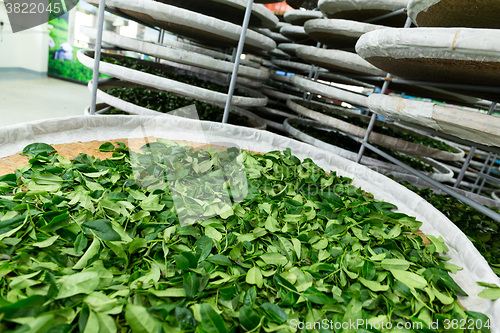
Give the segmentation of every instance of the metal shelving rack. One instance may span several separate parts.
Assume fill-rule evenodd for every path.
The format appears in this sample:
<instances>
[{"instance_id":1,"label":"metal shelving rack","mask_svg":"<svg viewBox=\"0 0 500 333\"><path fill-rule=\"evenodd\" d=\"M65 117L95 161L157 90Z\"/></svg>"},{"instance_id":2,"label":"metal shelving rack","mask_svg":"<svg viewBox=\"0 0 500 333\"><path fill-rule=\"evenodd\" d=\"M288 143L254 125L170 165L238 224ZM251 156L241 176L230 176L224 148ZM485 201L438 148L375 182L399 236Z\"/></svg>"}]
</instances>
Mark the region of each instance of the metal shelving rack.
<instances>
[{"instance_id":1,"label":"metal shelving rack","mask_svg":"<svg viewBox=\"0 0 500 333\"><path fill-rule=\"evenodd\" d=\"M495 220L500 223L500 215L457 192L453 189L428 177L420 172L376 148L367 141L372 131L377 115L373 112L366 134L363 139L346 134L362 144L356 162L361 161L365 148L369 149L395 164L401 167L430 184ZM500 147L492 147L470 141L418 125L405 122L400 122L432 135L470 146L468 157L463 165L454 187L457 188L462 180L477 147L490 153L483 166L474 185L480 191L486 180L499 180L489 175L498 155L500 155ZM465 89L477 91L500 92L500 88L457 84L447 84L431 82L424 82L392 78L391 73L384 77L341 74L355 79L366 80L383 81L383 85L380 93L384 94L388 89L390 82L405 84L411 84L452 89ZM248 0L242 27L242 31L237 48L233 50L233 59L234 65L222 122L226 123L227 121L236 82L238 71L254 0ZM95 49L93 78L90 113L95 115L97 89L104 17L104 9L124 17L124 14L106 8L105 0L99 0L98 21L98 30ZM365 21L369 24L386 18L404 13L407 9L402 9ZM308 78L318 80L319 69L312 65ZM496 105L493 101L488 114L494 113ZM163 30L152 27L159 31L159 40L162 41ZM410 28L411 21L408 17L404 28ZM304 99L310 99L313 95L305 92ZM139 23L148 26L134 18L129 18ZM490 159L493 154L492 164L488 165ZM322 47L319 42L316 47ZM481 177L482 184L478 184Z\"/></svg>"}]
</instances>

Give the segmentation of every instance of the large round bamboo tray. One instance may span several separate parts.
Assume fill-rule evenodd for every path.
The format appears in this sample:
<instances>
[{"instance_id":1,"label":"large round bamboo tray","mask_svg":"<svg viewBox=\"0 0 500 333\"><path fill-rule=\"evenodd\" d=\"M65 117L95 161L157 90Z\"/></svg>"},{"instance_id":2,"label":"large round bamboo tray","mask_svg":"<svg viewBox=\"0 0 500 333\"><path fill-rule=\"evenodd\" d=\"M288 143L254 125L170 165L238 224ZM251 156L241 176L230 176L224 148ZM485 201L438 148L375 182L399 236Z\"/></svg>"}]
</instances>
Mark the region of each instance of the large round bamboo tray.
<instances>
[{"instance_id":1,"label":"large round bamboo tray","mask_svg":"<svg viewBox=\"0 0 500 333\"><path fill-rule=\"evenodd\" d=\"M359 94L345 90L311 80L299 75L295 75L291 77L291 82L297 87L305 91L314 93L341 101L360 106L367 107L367 96Z\"/></svg>"},{"instance_id":2,"label":"large round bamboo tray","mask_svg":"<svg viewBox=\"0 0 500 333\"><path fill-rule=\"evenodd\" d=\"M271 31L279 33L281 28L284 26L288 26L292 24L285 22L281 21L275 26L277 27L271 28L270 29Z\"/></svg>"},{"instance_id":3,"label":"large round bamboo tray","mask_svg":"<svg viewBox=\"0 0 500 333\"><path fill-rule=\"evenodd\" d=\"M296 49L304 45L296 43L282 43L278 45L278 49L282 50L283 51L290 55L295 57L296 55Z\"/></svg>"},{"instance_id":4,"label":"large round bamboo tray","mask_svg":"<svg viewBox=\"0 0 500 333\"><path fill-rule=\"evenodd\" d=\"M274 40L277 44L282 43L290 43L293 41L288 38L282 35L282 34L278 32L274 32L269 29L266 29L258 28L254 30Z\"/></svg>"},{"instance_id":5,"label":"large round bamboo tray","mask_svg":"<svg viewBox=\"0 0 500 333\"><path fill-rule=\"evenodd\" d=\"M326 151L301 142L267 132L250 128L210 122L200 122L178 117L116 116L87 117L83 116L50 119L0 128L0 163L7 164L6 158L15 157L28 143L41 142L55 145L64 144L73 158L80 153L78 141L83 142L90 153L105 141L113 142L122 139L134 149L157 138L187 142L196 148L207 147L206 137L210 137L211 142L229 142L222 146L235 145L243 149L262 153L290 148L293 154L301 160L310 158L322 168L341 176L353 179L353 185L373 194L377 199L393 203L398 206L398 211L415 216L422 224L421 231L426 235L442 236L449 250L446 254L452 264L460 265L463 269L452 275L455 280L470 297L459 296L460 302L469 310L483 312L491 318L491 324L495 329L500 326L500 302L480 298L478 294L483 288L477 286L476 281L500 284L500 280L467 237L450 221L431 205L414 193L386 177L368 168ZM23 157L17 166L27 164L27 158ZM199 132L194 128L197 123L204 132ZM112 154L106 153L108 157Z\"/></svg>"},{"instance_id":6,"label":"large round bamboo tray","mask_svg":"<svg viewBox=\"0 0 500 333\"><path fill-rule=\"evenodd\" d=\"M284 36L292 40L297 43L311 45L316 45L316 42L311 39L307 34L302 26L289 25L285 25L287 26L283 26L280 30L280 33Z\"/></svg>"},{"instance_id":7,"label":"large round bamboo tray","mask_svg":"<svg viewBox=\"0 0 500 333\"><path fill-rule=\"evenodd\" d=\"M224 103L227 99L227 94L217 92L168 79L120 66L101 61L99 69L101 73L120 79L153 88L167 91L188 97L219 103ZM232 103L237 106L265 106L267 102L266 97L250 89L243 89L244 92L254 97L233 96ZM193 75L206 81L216 81L211 78L198 73L188 72L178 68L141 60L136 60L140 63L144 63L167 72L174 72L180 74ZM89 68L93 68L94 59L93 58L94 52L80 50L77 54L80 62ZM215 82L223 85L228 83L220 82ZM118 58L122 56L109 55Z\"/></svg>"},{"instance_id":8,"label":"large round bamboo tray","mask_svg":"<svg viewBox=\"0 0 500 333\"><path fill-rule=\"evenodd\" d=\"M500 146L500 117L494 116L489 116L483 113L463 110L455 107L449 107L432 103L406 99L398 97L378 95L371 95L368 99L368 105L372 111L385 117L402 120L424 126L468 140L490 146Z\"/></svg>"},{"instance_id":9,"label":"large round bamboo tray","mask_svg":"<svg viewBox=\"0 0 500 333\"><path fill-rule=\"evenodd\" d=\"M304 24L304 29L309 36L316 41L326 45L331 48L337 49L348 48L354 48L359 37L365 33L375 30L388 28L386 26L341 19L317 19L315 20L310 20Z\"/></svg>"},{"instance_id":10,"label":"large round bamboo tray","mask_svg":"<svg viewBox=\"0 0 500 333\"><path fill-rule=\"evenodd\" d=\"M140 106L123 100L107 93L102 90L120 87L126 87L131 88L144 87L130 82L114 80L108 80L107 82L99 83L97 93L97 98L103 102L118 109L135 115L156 116L163 116L163 113ZM248 118L248 126L259 129L265 129L266 125L262 118L261 118L249 111L232 105L231 109L234 113ZM224 109L225 105L226 104L220 103L203 102L216 105ZM90 81L88 85L90 91L92 85L92 81Z\"/></svg>"},{"instance_id":11,"label":"large round bamboo tray","mask_svg":"<svg viewBox=\"0 0 500 333\"><path fill-rule=\"evenodd\" d=\"M308 126L322 130L338 132L335 128L315 121L297 118L285 119L283 126L284 130L292 136L304 142L339 155L352 161L356 161L358 152L354 152L332 145L308 135L293 127L292 124L298 124ZM409 174L405 169L391 163L384 162L376 159L365 156L363 156L361 160L361 164L374 168L377 171L385 175L392 174L397 180L402 175L407 175ZM449 181L453 176L453 172L446 166L430 158L423 157L421 159L424 163L433 167L435 172L422 172L425 174L435 180L441 182Z\"/></svg>"},{"instance_id":12,"label":"large round bamboo tray","mask_svg":"<svg viewBox=\"0 0 500 333\"><path fill-rule=\"evenodd\" d=\"M319 0L318 5L320 10L329 18L344 19L356 21L366 21L399 9L405 8L407 4L407 0L333 0ZM385 25L396 27L403 27L406 20L406 14L404 13L375 22L376 24Z\"/></svg>"},{"instance_id":13,"label":"large round bamboo tray","mask_svg":"<svg viewBox=\"0 0 500 333\"><path fill-rule=\"evenodd\" d=\"M209 16L213 17L239 25L243 22L245 12L248 2L245 0L205 0L201 1L197 0L160 0L160 2L200 13ZM249 26L254 27L265 27L263 28L274 27L278 22L278 18L273 13L273 12L264 6L254 4L252 7L252 12L249 23Z\"/></svg>"},{"instance_id":14,"label":"large round bamboo tray","mask_svg":"<svg viewBox=\"0 0 500 333\"><path fill-rule=\"evenodd\" d=\"M203 44L210 44L228 47L236 47L238 43L241 32L241 26L225 21L178 7L151 0L138 0L134 1L124 0L106 0L106 5L152 26L159 27L171 32L199 42ZM245 49L254 51L263 50L270 50L276 47L275 43L272 39L252 31L248 31L245 42ZM96 0L89 0L88 2L97 6L99 2Z\"/></svg>"},{"instance_id":15,"label":"large round bamboo tray","mask_svg":"<svg viewBox=\"0 0 500 333\"><path fill-rule=\"evenodd\" d=\"M463 27L500 29L500 23L498 19L498 14L500 11L500 2L493 0L481 0L477 1L465 0L410 0L408 3L408 15L417 26L422 27Z\"/></svg>"},{"instance_id":16,"label":"large round bamboo tray","mask_svg":"<svg viewBox=\"0 0 500 333\"><path fill-rule=\"evenodd\" d=\"M124 49L133 51L154 57L188 65L226 73L232 73L234 66L231 62L212 58L208 56L202 55L189 51L181 50L142 40L123 36L113 32L107 31L103 31L102 37L102 41L109 44L117 46ZM250 77L256 79L264 80L269 77L269 73L256 68L240 65L238 68L238 74L246 77ZM97 29L83 26L80 29L81 32L91 38L95 39L97 35Z\"/></svg>"},{"instance_id":17,"label":"large round bamboo tray","mask_svg":"<svg viewBox=\"0 0 500 333\"><path fill-rule=\"evenodd\" d=\"M356 46L357 53L366 60L379 68L402 78L413 80L492 86L500 87L500 44L496 42L500 39L500 30L492 29L445 28L417 28L413 29L388 29L372 31L360 37ZM468 94L500 102L500 93L495 93L467 91Z\"/></svg>"},{"instance_id":18,"label":"large round bamboo tray","mask_svg":"<svg viewBox=\"0 0 500 333\"><path fill-rule=\"evenodd\" d=\"M457 147L451 146L455 152L448 152L414 143L374 132L370 134L369 141L387 148L393 149L412 156L419 157L429 157L446 161L454 161L462 159L464 155L463 151ZM327 115L321 112L314 111L307 107L314 105L315 108L330 111L332 108L322 103L313 102L305 104L301 101L291 100L287 100L287 106L293 111L322 123L333 127L346 133L362 138L366 135L366 129L353 125L347 122ZM410 130L385 123L378 123L396 130L411 132ZM352 116L369 120L366 116L352 114ZM413 132L413 134L425 137L422 133Z\"/></svg>"},{"instance_id":19,"label":"large round bamboo tray","mask_svg":"<svg viewBox=\"0 0 500 333\"><path fill-rule=\"evenodd\" d=\"M314 19L319 19L323 17L323 13L319 11L307 10L291 10L293 11L289 11L285 12L284 17L285 21L293 25L302 26L308 21Z\"/></svg>"},{"instance_id":20,"label":"large round bamboo tray","mask_svg":"<svg viewBox=\"0 0 500 333\"><path fill-rule=\"evenodd\" d=\"M375 67L355 53L338 50L325 49L309 46L304 46L297 49L296 53L299 57L308 62L317 66L334 71L347 72L358 74L367 75L386 76L387 73Z\"/></svg>"},{"instance_id":21,"label":"large round bamboo tray","mask_svg":"<svg viewBox=\"0 0 500 333\"><path fill-rule=\"evenodd\" d=\"M374 90L378 87L376 85L355 79L342 75L336 73L326 72L320 72L318 78L323 81L331 82L350 85L353 86L358 86Z\"/></svg>"},{"instance_id":22,"label":"large round bamboo tray","mask_svg":"<svg viewBox=\"0 0 500 333\"><path fill-rule=\"evenodd\" d=\"M286 93L279 91L271 87L264 85L259 91L266 96L271 97L277 100L287 101L289 99L294 99L298 97L300 97L299 96Z\"/></svg>"}]
</instances>

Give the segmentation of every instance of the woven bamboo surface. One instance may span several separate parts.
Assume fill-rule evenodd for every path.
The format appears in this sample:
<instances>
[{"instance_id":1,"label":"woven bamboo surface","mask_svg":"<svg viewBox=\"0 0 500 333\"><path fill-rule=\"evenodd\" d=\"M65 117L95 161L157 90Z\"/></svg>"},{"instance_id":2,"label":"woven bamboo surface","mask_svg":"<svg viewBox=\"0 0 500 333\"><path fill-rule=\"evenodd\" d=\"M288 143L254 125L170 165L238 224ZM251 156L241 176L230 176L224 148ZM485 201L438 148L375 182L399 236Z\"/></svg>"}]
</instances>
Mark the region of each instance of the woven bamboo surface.
<instances>
[{"instance_id":1,"label":"woven bamboo surface","mask_svg":"<svg viewBox=\"0 0 500 333\"><path fill-rule=\"evenodd\" d=\"M497 18L500 11L500 2L497 0L442 0L417 14L416 21L419 27L463 27L500 29L500 20Z\"/></svg>"}]
</instances>

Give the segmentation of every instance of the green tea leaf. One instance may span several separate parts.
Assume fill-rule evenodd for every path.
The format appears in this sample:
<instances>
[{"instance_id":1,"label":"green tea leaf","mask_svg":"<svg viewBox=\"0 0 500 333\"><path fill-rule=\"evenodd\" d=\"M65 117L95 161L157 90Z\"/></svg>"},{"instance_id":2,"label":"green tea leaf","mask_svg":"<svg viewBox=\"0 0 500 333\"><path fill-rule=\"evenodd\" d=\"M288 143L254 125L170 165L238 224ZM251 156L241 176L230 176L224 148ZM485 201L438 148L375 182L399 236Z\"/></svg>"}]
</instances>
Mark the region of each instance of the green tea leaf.
<instances>
[{"instance_id":1,"label":"green tea leaf","mask_svg":"<svg viewBox=\"0 0 500 333\"><path fill-rule=\"evenodd\" d=\"M385 259L381 261L381 264L383 268L389 271L394 270L400 270L405 271L409 269L410 264L408 261L401 259Z\"/></svg>"},{"instance_id":2,"label":"green tea leaf","mask_svg":"<svg viewBox=\"0 0 500 333\"><path fill-rule=\"evenodd\" d=\"M496 300L500 298L500 288L495 288L491 289L485 289L478 294L480 297L493 300Z\"/></svg>"},{"instance_id":3,"label":"green tea leaf","mask_svg":"<svg viewBox=\"0 0 500 333\"><path fill-rule=\"evenodd\" d=\"M276 253L266 253L260 256L260 257L266 264L271 265L286 265L288 261L285 256L275 252Z\"/></svg>"},{"instance_id":4,"label":"green tea leaf","mask_svg":"<svg viewBox=\"0 0 500 333\"><path fill-rule=\"evenodd\" d=\"M393 274L394 278L398 280L406 285L411 288L423 289L426 285L427 287L427 282L423 277L411 272L394 269L389 271Z\"/></svg>"},{"instance_id":5,"label":"green tea leaf","mask_svg":"<svg viewBox=\"0 0 500 333\"><path fill-rule=\"evenodd\" d=\"M264 309L265 312L271 320L279 324L281 324L287 321L288 317L288 315L278 306L274 304L268 302L261 304L260 308Z\"/></svg>"},{"instance_id":6,"label":"green tea leaf","mask_svg":"<svg viewBox=\"0 0 500 333\"><path fill-rule=\"evenodd\" d=\"M130 327L134 333L157 333L160 325L149 313L146 308L136 305L131 304L127 304L125 310L125 318L127 323Z\"/></svg>"},{"instance_id":7,"label":"green tea leaf","mask_svg":"<svg viewBox=\"0 0 500 333\"><path fill-rule=\"evenodd\" d=\"M225 256L217 254L218 255L213 255L207 258L206 257L206 261L216 264L220 266L231 266L232 264L230 260Z\"/></svg>"},{"instance_id":8,"label":"green tea leaf","mask_svg":"<svg viewBox=\"0 0 500 333\"><path fill-rule=\"evenodd\" d=\"M106 152L110 152L114 151L115 147L111 142L106 142L102 144L101 144L99 148L97 149L100 151Z\"/></svg>"},{"instance_id":9,"label":"green tea leaf","mask_svg":"<svg viewBox=\"0 0 500 333\"><path fill-rule=\"evenodd\" d=\"M312 302L312 303L325 305L326 304L331 304L336 303L336 300L326 295L320 291L315 288L311 287L308 288L308 289L304 291L304 295L308 300Z\"/></svg>"},{"instance_id":10,"label":"green tea leaf","mask_svg":"<svg viewBox=\"0 0 500 333\"><path fill-rule=\"evenodd\" d=\"M212 239L206 236L201 236L195 243L196 252L200 257L200 261L205 259L209 256L213 246L213 242Z\"/></svg>"},{"instance_id":11,"label":"green tea leaf","mask_svg":"<svg viewBox=\"0 0 500 333\"><path fill-rule=\"evenodd\" d=\"M200 282L199 278L195 273L189 272L183 276L183 285L187 298L191 299L195 297L197 295L199 287L200 287Z\"/></svg>"},{"instance_id":12,"label":"green tea leaf","mask_svg":"<svg viewBox=\"0 0 500 333\"><path fill-rule=\"evenodd\" d=\"M222 318L210 305L205 303L206 304L201 304L200 309L200 313L202 321L201 322L201 326L205 329L210 332L217 333L226 333L227 329L224 324L224 320Z\"/></svg>"},{"instance_id":13,"label":"green tea leaf","mask_svg":"<svg viewBox=\"0 0 500 333\"><path fill-rule=\"evenodd\" d=\"M389 286L387 285L383 285L379 283L374 281L370 281L365 279L361 277L358 278L358 279L361 283L362 284L369 289L375 292L383 291L387 291L389 288Z\"/></svg>"}]
</instances>

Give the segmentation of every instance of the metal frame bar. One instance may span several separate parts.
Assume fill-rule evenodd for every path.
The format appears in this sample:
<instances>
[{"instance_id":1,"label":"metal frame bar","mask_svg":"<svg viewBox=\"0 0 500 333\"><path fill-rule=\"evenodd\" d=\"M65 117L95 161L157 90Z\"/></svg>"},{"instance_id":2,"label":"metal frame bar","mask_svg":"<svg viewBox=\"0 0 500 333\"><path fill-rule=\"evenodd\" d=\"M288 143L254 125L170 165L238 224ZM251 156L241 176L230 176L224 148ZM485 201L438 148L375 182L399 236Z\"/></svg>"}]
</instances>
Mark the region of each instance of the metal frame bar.
<instances>
[{"instance_id":1,"label":"metal frame bar","mask_svg":"<svg viewBox=\"0 0 500 333\"><path fill-rule=\"evenodd\" d=\"M248 0L247 8L246 9L240 37L237 50L232 74L228 93L228 97L226 103L223 116L222 123L227 123L233 95L239 68L242 53L247 33L250 17L252 12L252 8L254 0Z\"/></svg>"},{"instance_id":2,"label":"metal frame bar","mask_svg":"<svg viewBox=\"0 0 500 333\"><path fill-rule=\"evenodd\" d=\"M479 174L481 174L483 173L485 169L488 164L492 154L493 153L489 152L485 161L482 166L480 171ZM476 189L476 187L477 187L480 180L480 177L477 177L475 181L471 190L472 194Z\"/></svg>"},{"instance_id":3,"label":"metal frame bar","mask_svg":"<svg viewBox=\"0 0 500 333\"><path fill-rule=\"evenodd\" d=\"M96 38L96 42L94 56L94 63L92 85L90 111L90 115L94 115L96 111L97 91L98 86L99 74L99 69L101 54L102 35L104 23L105 0L99 0L98 17L98 29Z\"/></svg>"},{"instance_id":4,"label":"metal frame bar","mask_svg":"<svg viewBox=\"0 0 500 333\"><path fill-rule=\"evenodd\" d=\"M499 155L495 154L492 160L492 162L490 166L489 166L486 174L481 173L477 176L481 175L482 179L482 182L478 189L478 194L482 191L483 187L484 186L487 179L489 180L493 180L489 178L493 178L494 179L493 181L497 183L499 183L500 181L498 178L492 177L489 175L492 169L496 162L496 160L498 156Z\"/></svg>"}]
</instances>

